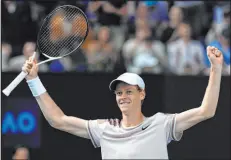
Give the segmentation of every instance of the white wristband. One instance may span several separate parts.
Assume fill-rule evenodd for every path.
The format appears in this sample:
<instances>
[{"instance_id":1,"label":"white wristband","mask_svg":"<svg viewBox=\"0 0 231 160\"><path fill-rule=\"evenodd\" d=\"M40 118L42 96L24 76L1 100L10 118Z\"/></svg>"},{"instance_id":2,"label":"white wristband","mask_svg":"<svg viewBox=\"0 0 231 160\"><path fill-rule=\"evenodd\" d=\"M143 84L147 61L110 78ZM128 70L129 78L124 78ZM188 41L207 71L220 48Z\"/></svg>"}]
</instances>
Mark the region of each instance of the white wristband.
<instances>
[{"instance_id":1,"label":"white wristband","mask_svg":"<svg viewBox=\"0 0 231 160\"><path fill-rule=\"evenodd\" d=\"M27 80L28 85L34 97L36 97L46 92L46 90L39 78L38 75L36 78L29 80Z\"/></svg>"}]
</instances>

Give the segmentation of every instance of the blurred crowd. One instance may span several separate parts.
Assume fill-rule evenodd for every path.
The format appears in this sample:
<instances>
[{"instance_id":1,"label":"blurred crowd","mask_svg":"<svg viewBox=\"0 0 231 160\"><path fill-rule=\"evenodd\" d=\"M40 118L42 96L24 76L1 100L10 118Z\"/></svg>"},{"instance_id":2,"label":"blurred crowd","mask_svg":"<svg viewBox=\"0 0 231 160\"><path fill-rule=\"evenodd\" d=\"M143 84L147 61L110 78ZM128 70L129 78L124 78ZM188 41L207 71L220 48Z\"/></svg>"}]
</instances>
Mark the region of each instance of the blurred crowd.
<instances>
[{"instance_id":1,"label":"blurred crowd","mask_svg":"<svg viewBox=\"0 0 231 160\"><path fill-rule=\"evenodd\" d=\"M230 1L135 1L115 0L105 1L86 0L82 1L2 1L2 21L1 25L2 41L2 71L20 71L22 66L26 59L31 56L36 48L37 33L45 16L56 7L65 4L75 5L83 10L89 19L90 27L89 33L86 40L80 49L76 53L59 60L52 61L39 66L41 72L122 72L126 71L136 73L188 75L208 75L210 64L206 54L206 47L209 45L215 46L223 52L224 60L223 75L230 75ZM46 58L39 54L38 61L42 61Z\"/></svg>"}]
</instances>

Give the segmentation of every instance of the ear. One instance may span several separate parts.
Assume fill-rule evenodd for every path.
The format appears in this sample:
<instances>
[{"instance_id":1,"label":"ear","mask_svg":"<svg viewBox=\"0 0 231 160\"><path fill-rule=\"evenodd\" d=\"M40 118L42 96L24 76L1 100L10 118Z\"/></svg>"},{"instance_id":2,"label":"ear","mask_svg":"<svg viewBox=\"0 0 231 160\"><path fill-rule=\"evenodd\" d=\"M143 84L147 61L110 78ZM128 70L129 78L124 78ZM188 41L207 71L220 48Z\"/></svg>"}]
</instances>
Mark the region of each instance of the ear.
<instances>
[{"instance_id":1,"label":"ear","mask_svg":"<svg viewBox=\"0 0 231 160\"><path fill-rule=\"evenodd\" d=\"M143 90L140 92L140 96L141 100L144 100L146 95L145 90Z\"/></svg>"}]
</instances>

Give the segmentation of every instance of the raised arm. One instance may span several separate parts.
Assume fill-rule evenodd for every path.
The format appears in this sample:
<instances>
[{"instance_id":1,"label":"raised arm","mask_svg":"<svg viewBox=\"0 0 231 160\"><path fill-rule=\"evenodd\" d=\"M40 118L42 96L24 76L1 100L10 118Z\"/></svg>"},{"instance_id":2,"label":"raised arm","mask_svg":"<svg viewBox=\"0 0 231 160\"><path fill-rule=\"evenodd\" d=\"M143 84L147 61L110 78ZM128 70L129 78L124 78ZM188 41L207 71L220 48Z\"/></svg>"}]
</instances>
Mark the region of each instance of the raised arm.
<instances>
[{"instance_id":1,"label":"raised arm","mask_svg":"<svg viewBox=\"0 0 231 160\"><path fill-rule=\"evenodd\" d=\"M222 74L223 56L221 52L216 48L214 47L208 46L207 49L207 54L211 64L209 81L206 90L201 106L197 108L191 109L176 115L176 132L182 132L187 129L197 124L198 123L213 117L215 114L218 102L219 95L220 89L221 78Z\"/></svg>"},{"instance_id":2,"label":"raised arm","mask_svg":"<svg viewBox=\"0 0 231 160\"><path fill-rule=\"evenodd\" d=\"M36 99L44 116L50 125L55 128L72 134L83 138L88 138L89 140L89 136L87 130L87 120L82 119L75 117L65 115L63 112L57 105L49 95L47 92L46 92L36 97Z\"/></svg>"},{"instance_id":3,"label":"raised arm","mask_svg":"<svg viewBox=\"0 0 231 160\"><path fill-rule=\"evenodd\" d=\"M51 126L55 128L75 135L84 138L88 138L89 140L89 137L87 129L87 120L84 120L79 118L68 116L66 116L49 95L39 79L38 74L37 76L38 68L36 62L32 62L31 58L24 64L23 69L24 72L25 70L28 74L29 73L26 78L33 95L36 99L43 114L46 119Z\"/></svg>"}]
</instances>

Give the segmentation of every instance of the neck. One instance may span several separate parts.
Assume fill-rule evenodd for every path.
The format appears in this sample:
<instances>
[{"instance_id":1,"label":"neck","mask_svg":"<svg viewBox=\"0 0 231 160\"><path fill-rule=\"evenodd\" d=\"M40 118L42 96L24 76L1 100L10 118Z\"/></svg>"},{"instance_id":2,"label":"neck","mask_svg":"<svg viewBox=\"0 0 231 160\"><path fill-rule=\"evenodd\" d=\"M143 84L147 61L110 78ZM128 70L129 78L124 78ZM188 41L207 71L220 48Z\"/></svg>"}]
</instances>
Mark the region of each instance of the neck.
<instances>
[{"instance_id":1,"label":"neck","mask_svg":"<svg viewBox=\"0 0 231 160\"><path fill-rule=\"evenodd\" d=\"M143 122L144 118L144 116L142 112L140 110L139 112L129 113L130 114L123 113L123 118L121 122L122 126L127 127L131 127L136 126Z\"/></svg>"},{"instance_id":2,"label":"neck","mask_svg":"<svg viewBox=\"0 0 231 160\"><path fill-rule=\"evenodd\" d=\"M185 38L182 38L184 42L184 43L188 44L190 40L191 39L187 37L183 37Z\"/></svg>"}]
</instances>

